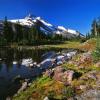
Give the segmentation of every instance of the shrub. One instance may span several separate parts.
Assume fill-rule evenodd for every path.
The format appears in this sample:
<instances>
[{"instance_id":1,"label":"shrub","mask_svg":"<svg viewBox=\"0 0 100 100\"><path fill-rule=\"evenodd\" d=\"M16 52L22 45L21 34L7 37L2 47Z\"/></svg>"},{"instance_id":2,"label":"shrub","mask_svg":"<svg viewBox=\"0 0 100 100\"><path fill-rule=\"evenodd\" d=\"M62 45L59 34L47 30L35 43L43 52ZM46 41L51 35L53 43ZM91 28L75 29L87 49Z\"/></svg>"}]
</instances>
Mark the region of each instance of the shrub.
<instances>
[{"instance_id":1,"label":"shrub","mask_svg":"<svg viewBox=\"0 0 100 100\"><path fill-rule=\"evenodd\" d=\"M96 48L93 52L92 54L94 59L94 61L99 61L100 59L100 37L97 38L97 43Z\"/></svg>"}]
</instances>

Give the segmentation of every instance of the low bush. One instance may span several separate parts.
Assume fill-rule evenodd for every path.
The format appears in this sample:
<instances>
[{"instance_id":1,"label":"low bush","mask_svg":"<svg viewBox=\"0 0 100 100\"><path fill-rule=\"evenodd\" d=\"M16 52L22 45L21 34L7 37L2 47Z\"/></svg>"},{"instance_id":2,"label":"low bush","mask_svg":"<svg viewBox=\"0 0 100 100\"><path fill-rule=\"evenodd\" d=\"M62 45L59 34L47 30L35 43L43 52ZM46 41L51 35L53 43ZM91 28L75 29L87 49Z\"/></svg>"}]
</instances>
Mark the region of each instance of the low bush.
<instances>
[{"instance_id":1,"label":"low bush","mask_svg":"<svg viewBox=\"0 0 100 100\"><path fill-rule=\"evenodd\" d=\"M95 61L99 61L100 59L100 37L98 38L97 39L96 48L92 53L94 60Z\"/></svg>"}]
</instances>

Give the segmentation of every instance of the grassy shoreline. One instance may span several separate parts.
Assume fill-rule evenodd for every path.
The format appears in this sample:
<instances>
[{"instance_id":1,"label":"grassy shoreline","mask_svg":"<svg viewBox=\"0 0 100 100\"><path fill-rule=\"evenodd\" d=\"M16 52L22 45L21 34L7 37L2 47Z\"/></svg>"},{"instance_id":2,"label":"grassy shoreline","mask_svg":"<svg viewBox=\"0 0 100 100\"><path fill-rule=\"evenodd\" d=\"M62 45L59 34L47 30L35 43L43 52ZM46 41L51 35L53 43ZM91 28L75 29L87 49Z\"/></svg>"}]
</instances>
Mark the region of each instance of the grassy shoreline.
<instances>
[{"instance_id":1,"label":"grassy shoreline","mask_svg":"<svg viewBox=\"0 0 100 100\"><path fill-rule=\"evenodd\" d=\"M32 98L35 98L31 100L43 100L46 96L50 97L54 97L55 99L62 100L62 98L66 96L68 98L72 97L73 96L75 91L74 90L74 88L79 86L80 85L84 86L88 86L88 88L92 87L93 85L93 88L96 84L96 80L92 80L90 79L86 81L87 80L75 79L73 80L71 86L64 86L64 84L49 77L42 76L36 79L36 80L32 82L31 86L26 89L27 90L23 91L16 96L13 97L13 100L28 100ZM84 43L76 42L73 41L73 42L68 41L63 44L55 45L46 45L43 47L48 48L58 48L65 49L70 48L83 50L87 52L92 50L94 49L96 44L96 40L95 39L91 39ZM100 69L96 67L94 63L91 63L91 65L88 65L88 63L83 63L83 65L85 65L87 64L87 66L90 66L85 69L78 69L78 65L77 67L73 64L71 64L67 62L64 64L60 66L64 67L65 69L67 68L69 70L73 70L79 73L82 73L82 78L84 79L86 77L87 73L89 73L91 71L98 71L96 72L100 71ZM79 55L75 57L72 61L75 60L75 61L79 60L79 56L80 58L82 54L79 54ZM67 94L61 94L61 93L63 89L67 91ZM80 93L79 94L83 92L83 90L81 91L76 91L76 92Z\"/></svg>"},{"instance_id":2,"label":"grassy shoreline","mask_svg":"<svg viewBox=\"0 0 100 100\"><path fill-rule=\"evenodd\" d=\"M8 46L8 47L11 47L11 48L18 48L18 49L50 49L50 48L57 48L57 49L69 49L69 48L77 49L81 43L80 42L75 42L74 40L72 43L71 41L65 41L64 43L61 43L61 44L49 44L49 45L39 45L39 46L27 46L27 45L21 46L21 45L11 45L11 46ZM7 47L7 46L6 47Z\"/></svg>"}]
</instances>

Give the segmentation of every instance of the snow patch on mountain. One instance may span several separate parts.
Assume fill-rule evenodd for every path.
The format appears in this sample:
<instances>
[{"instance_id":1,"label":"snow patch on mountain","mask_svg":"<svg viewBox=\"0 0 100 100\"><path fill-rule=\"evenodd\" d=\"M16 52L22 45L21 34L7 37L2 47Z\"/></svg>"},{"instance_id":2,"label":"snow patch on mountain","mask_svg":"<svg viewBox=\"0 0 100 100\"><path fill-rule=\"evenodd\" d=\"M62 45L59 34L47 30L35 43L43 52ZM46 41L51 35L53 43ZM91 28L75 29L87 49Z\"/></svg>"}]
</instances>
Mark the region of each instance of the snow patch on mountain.
<instances>
[{"instance_id":1,"label":"snow patch on mountain","mask_svg":"<svg viewBox=\"0 0 100 100\"><path fill-rule=\"evenodd\" d=\"M41 19L41 17L37 17L36 19L41 21L44 25L52 27L53 25Z\"/></svg>"},{"instance_id":2,"label":"snow patch on mountain","mask_svg":"<svg viewBox=\"0 0 100 100\"><path fill-rule=\"evenodd\" d=\"M75 30L69 29L67 31L70 33L74 34L79 33Z\"/></svg>"},{"instance_id":3,"label":"snow patch on mountain","mask_svg":"<svg viewBox=\"0 0 100 100\"><path fill-rule=\"evenodd\" d=\"M58 26L58 29L63 31L67 31L67 29L66 28L62 26Z\"/></svg>"},{"instance_id":4,"label":"snow patch on mountain","mask_svg":"<svg viewBox=\"0 0 100 100\"><path fill-rule=\"evenodd\" d=\"M9 20L10 22L14 23L18 23L22 25L24 25L30 27L35 25L36 24L37 24L41 27L39 28L43 30L42 31L46 32L46 34L50 33L53 34L57 34L61 35L65 37L71 37L69 38L79 36L80 34L78 31L63 27L64 26L57 26L57 27L51 24L44 20L40 17L33 16L29 14L28 16L27 16L23 19Z\"/></svg>"}]
</instances>

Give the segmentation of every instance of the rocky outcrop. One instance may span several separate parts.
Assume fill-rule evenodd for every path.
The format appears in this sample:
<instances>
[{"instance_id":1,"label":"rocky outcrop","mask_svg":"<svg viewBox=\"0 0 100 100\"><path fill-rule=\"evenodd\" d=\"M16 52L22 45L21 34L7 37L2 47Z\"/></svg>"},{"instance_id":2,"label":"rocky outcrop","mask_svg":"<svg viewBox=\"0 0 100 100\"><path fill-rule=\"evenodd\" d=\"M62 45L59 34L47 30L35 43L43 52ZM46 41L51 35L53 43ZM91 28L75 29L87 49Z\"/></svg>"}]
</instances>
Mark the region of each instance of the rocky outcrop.
<instances>
[{"instance_id":1,"label":"rocky outcrop","mask_svg":"<svg viewBox=\"0 0 100 100\"><path fill-rule=\"evenodd\" d=\"M93 58L91 52L86 52L88 53L83 53L83 54L78 56L78 60L76 59L72 60L67 63L72 64L77 67L81 69L87 68L87 67L91 66L93 62Z\"/></svg>"},{"instance_id":2,"label":"rocky outcrop","mask_svg":"<svg viewBox=\"0 0 100 100\"><path fill-rule=\"evenodd\" d=\"M70 70L66 70L60 66L56 68L55 67L53 79L64 83L66 85L70 85L73 77L74 71Z\"/></svg>"},{"instance_id":3,"label":"rocky outcrop","mask_svg":"<svg viewBox=\"0 0 100 100\"><path fill-rule=\"evenodd\" d=\"M100 100L100 90L95 90L97 89L93 90L92 89L87 91L86 91L80 95L76 96L75 99L78 100ZM73 100L74 100L74 99L73 98Z\"/></svg>"},{"instance_id":4,"label":"rocky outcrop","mask_svg":"<svg viewBox=\"0 0 100 100\"><path fill-rule=\"evenodd\" d=\"M50 69L46 70L46 71L43 75L45 76L52 77L54 80L62 82L66 85L70 85L73 78L74 71L70 70L66 70L61 66L59 66L53 69Z\"/></svg>"},{"instance_id":5,"label":"rocky outcrop","mask_svg":"<svg viewBox=\"0 0 100 100\"><path fill-rule=\"evenodd\" d=\"M100 72L98 71L91 71L83 75L80 79L83 80L93 79L94 80L100 80Z\"/></svg>"}]
</instances>

